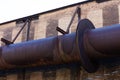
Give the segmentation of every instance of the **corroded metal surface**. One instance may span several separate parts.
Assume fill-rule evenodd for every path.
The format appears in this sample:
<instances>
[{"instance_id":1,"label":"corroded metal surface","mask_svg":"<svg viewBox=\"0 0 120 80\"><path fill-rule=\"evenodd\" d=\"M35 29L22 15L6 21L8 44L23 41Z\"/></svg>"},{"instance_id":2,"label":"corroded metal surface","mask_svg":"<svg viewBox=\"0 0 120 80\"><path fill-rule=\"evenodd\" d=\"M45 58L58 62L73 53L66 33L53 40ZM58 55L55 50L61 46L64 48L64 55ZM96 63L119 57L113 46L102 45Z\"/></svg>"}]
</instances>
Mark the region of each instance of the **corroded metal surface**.
<instances>
[{"instance_id":1,"label":"corroded metal surface","mask_svg":"<svg viewBox=\"0 0 120 80\"><path fill-rule=\"evenodd\" d=\"M120 42L120 38L119 33L120 35L120 28L119 30L120 26L120 25L112 25L114 26L104 27L106 28L97 29L89 31L88 32L87 34L88 36L89 41L91 44L97 51L107 55L116 55L114 54L119 55L120 51L120 44L119 46Z\"/></svg>"},{"instance_id":2,"label":"corroded metal surface","mask_svg":"<svg viewBox=\"0 0 120 80\"><path fill-rule=\"evenodd\" d=\"M107 27L95 29L89 30L86 32L84 38L85 38L85 42L86 50L90 57L91 56L93 58L97 59L101 59L106 58L119 56L120 51L120 47L119 43L120 45L119 39L120 41L119 33L120 35L120 25L118 24L119 25L115 25Z\"/></svg>"},{"instance_id":3,"label":"corroded metal surface","mask_svg":"<svg viewBox=\"0 0 120 80\"><path fill-rule=\"evenodd\" d=\"M60 64L74 62L79 61L79 55L76 49L75 34L76 33L71 33L73 34L70 34L62 36L51 37L43 39L31 41L15 44L12 44L1 47L1 60L0 58L1 64L0 62L1 69L7 69L23 67L30 66L38 66L43 65L56 64Z\"/></svg>"},{"instance_id":4,"label":"corroded metal surface","mask_svg":"<svg viewBox=\"0 0 120 80\"><path fill-rule=\"evenodd\" d=\"M37 40L29 41L21 43L7 45L0 48L0 69L8 69L24 67L47 65L61 64L75 62L80 62L81 65L89 72L95 72L98 68L99 65L97 61L100 59L114 57L119 55L120 49L119 51L120 43L120 36L119 38L120 30L120 25L115 25L108 27L96 29L94 29L94 25L87 19L84 19L79 22L77 29L75 33L67 34L59 36L51 37Z\"/></svg>"}]
</instances>

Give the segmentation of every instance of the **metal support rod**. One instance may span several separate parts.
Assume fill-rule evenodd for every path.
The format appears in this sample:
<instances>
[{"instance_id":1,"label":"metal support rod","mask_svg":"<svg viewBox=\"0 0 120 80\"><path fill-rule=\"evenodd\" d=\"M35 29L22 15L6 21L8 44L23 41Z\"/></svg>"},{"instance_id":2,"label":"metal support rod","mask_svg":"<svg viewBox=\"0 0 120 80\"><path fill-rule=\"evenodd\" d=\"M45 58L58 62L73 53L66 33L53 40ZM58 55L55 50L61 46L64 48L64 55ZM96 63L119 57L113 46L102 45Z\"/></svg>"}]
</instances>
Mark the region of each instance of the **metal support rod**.
<instances>
[{"instance_id":1,"label":"metal support rod","mask_svg":"<svg viewBox=\"0 0 120 80\"><path fill-rule=\"evenodd\" d=\"M78 23L80 21L81 17L81 8L78 7L77 13L78 17Z\"/></svg>"},{"instance_id":2,"label":"metal support rod","mask_svg":"<svg viewBox=\"0 0 120 80\"><path fill-rule=\"evenodd\" d=\"M68 33L66 32L62 29L60 27L56 27L56 30L63 34L64 35Z\"/></svg>"},{"instance_id":3,"label":"metal support rod","mask_svg":"<svg viewBox=\"0 0 120 80\"><path fill-rule=\"evenodd\" d=\"M23 26L17 34L13 40L14 41L10 41L3 38L1 38L1 41L5 43L7 45L13 44L19 35L22 31L29 20L27 19L24 24ZM29 33L30 32L27 32L27 37ZM28 36L27 39L28 41ZM28 30L29 30L29 29L28 28Z\"/></svg>"},{"instance_id":4,"label":"metal support rod","mask_svg":"<svg viewBox=\"0 0 120 80\"><path fill-rule=\"evenodd\" d=\"M78 15L78 23L81 17L80 16L80 8L78 6L75 11L76 12L74 12L69 24L68 25L67 30L65 31L59 27L56 28L56 30L63 34L63 35L68 34L70 29L71 25L72 24L76 14Z\"/></svg>"},{"instance_id":5,"label":"metal support rod","mask_svg":"<svg viewBox=\"0 0 120 80\"><path fill-rule=\"evenodd\" d=\"M31 20L29 20L28 23L27 32L27 34L26 37L27 35L26 40L27 42L29 40L30 30L31 24Z\"/></svg>"},{"instance_id":6,"label":"metal support rod","mask_svg":"<svg viewBox=\"0 0 120 80\"><path fill-rule=\"evenodd\" d=\"M12 42L14 43L17 38L24 28L29 20L27 19L24 24L22 28L20 30L15 37Z\"/></svg>"},{"instance_id":7,"label":"metal support rod","mask_svg":"<svg viewBox=\"0 0 120 80\"><path fill-rule=\"evenodd\" d=\"M80 20L80 15L79 11L80 13L80 9L81 8L77 7L74 13L73 14L73 15L67 28L66 32L69 33L69 28L70 30L71 24L72 24L75 17L76 13L78 14L78 20Z\"/></svg>"}]
</instances>

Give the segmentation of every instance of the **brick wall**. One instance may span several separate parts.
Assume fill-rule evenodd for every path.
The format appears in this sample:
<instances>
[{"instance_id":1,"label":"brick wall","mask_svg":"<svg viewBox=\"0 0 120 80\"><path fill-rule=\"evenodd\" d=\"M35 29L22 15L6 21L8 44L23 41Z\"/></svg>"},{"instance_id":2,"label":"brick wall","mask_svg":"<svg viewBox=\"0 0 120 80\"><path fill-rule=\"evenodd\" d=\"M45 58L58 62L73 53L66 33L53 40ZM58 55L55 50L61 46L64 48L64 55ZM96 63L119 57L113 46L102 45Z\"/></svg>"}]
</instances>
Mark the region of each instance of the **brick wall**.
<instances>
[{"instance_id":1,"label":"brick wall","mask_svg":"<svg viewBox=\"0 0 120 80\"><path fill-rule=\"evenodd\" d=\"M60 33L55 30L57 26L65 30L66 29L75 10L78 5L81 9L81 18L87 18L91 20L97 28L99 28L103 26L113 25L114 24L118 24L120 21L120 1L118 0L110 0L100 3L96 3L95 1L77 5L59 10L39 15L39 18L35 20L32 20L31 25L30 34L30 38L28 39L33 40L48 37L59 35L61 35ZM23 76L23 71L19 71L12 73L7 72L0 75L0 80L23 80L24 77L25 79L26 80L80 80L119 80L120 77L119 72L120 74L120 69L119 65L117 66L106 66L102 65L96 73L88 73L83 69L76 66L72 67L67 67L69 68L64 67L57 69L51 70L45 70L47 69L40 70L26 71L24 75ZM12 22L6 24L0 25L0 38L2 37L7 39L11 41L13 39L24 23L20 23ZM19 36L15 42L16 43L25 41L26 39L27 31L26 33L27 29L26 27ZM76 16L71 28L71 32L74 32L76 28L78 21ZM1 47L4 44L0 42Z\"/></svg>"}]
</instances>

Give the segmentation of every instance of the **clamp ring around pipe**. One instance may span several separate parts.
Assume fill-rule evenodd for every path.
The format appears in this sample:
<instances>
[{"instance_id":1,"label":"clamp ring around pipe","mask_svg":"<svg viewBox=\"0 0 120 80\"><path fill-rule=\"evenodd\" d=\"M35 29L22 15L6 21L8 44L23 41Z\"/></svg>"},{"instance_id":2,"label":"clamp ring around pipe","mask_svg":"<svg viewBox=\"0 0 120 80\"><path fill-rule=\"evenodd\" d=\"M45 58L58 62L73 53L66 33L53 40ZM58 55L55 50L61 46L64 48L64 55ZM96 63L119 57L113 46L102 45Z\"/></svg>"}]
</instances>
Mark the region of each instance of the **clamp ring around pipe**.
<instances>
[{"instance_id":1,"label":"clamp ring around pipe","mask_svg":"<svg viewBox=\"0 0 120 80\"><path fill-rule=\"evenodd\" d=\"M86 30L95 29L95 28L91 21L87 19L82 19L84 20L79 21L76 32L77 38L78 36L78 44L80 56L81 64L86 71L90 73L95 72L98 68L99 65L98 65L91 60L85 52L84 42L83 37L84 37L84 33Z\"/></svg>"}]
</instances>

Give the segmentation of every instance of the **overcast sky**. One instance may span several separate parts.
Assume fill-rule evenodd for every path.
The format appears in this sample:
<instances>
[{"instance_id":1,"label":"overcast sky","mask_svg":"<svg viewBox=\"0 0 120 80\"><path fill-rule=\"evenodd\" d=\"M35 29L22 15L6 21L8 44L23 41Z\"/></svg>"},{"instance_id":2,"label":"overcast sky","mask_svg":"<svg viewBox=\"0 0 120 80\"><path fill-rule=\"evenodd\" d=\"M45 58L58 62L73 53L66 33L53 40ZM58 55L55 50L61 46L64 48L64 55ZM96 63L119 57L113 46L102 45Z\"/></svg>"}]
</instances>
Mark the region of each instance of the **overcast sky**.
<instances>
[{"instance_id":1,"label":"overcast sky","mask_svg":"<svg viewBox=\"0 0 120 80\"><path fill-rule=\"evenodd\" d=\"M46 11L51 10L53 9L62 7L68 5L80 2L86 1L88 0L0 0L0 23L1 23L12 20L20 18L31 15Z\"/></svg>"}]
</instances>

